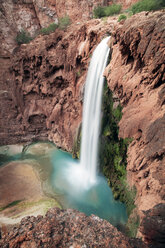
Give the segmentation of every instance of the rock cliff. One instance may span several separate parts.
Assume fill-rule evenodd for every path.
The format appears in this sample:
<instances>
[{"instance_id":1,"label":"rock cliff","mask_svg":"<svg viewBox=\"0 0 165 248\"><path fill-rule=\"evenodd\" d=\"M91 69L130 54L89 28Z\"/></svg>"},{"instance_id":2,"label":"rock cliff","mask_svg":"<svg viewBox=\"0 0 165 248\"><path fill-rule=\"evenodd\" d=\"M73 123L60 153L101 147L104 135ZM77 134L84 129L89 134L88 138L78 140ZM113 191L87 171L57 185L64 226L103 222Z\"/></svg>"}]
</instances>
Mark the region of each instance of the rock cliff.
<instances>
[{"instance_id":1,"label":"rock cliff","mask_svg":"<svg viewBox=\"0 0 165 248\"><path fill-rule=\"evenodd\" d=\"M65 248L69 247L78 248L84 247L85 248L90 247L113 248L148 248L141 241L136 239L130 240L126 237L109 223L93 215L88 217L84 214L79 212L75 210L67 209L69 210L62 210L55 208L48 211L45 217L40 216L36 217L27 217L21 220L21 224L17 227L12 228L10 232L6 235L2 231L2 239L0 239L0 246L4 248L8 247L13 248L19 247L23 248L30 247L51 247L49 248L58 247Z\"/></svg>"},{"instance_id":2,"label":"rock cliff","mask_svg":"<svg viewBox=\"0 0 165 248\"><path fill-rule=\"evenodd\" d=\"M127 179L130 185L135 185L137 189L137 193L136 204L142 221L143 217L143 212L152 208L159 203L165 203L165 170L164 166L165 162L165 77L165 31L164 27L165 23L165 11L151 13L140 13L127 20L114 30L112 37L112 58L109 65L106 69L106 73L109 87L117 94L123 106L123 115L119 124L120 128L119 135L124 138L128 137L134 139L129 147L128 152Z\"/></svg>"},{"instance_id":3,"label":"rock cliff","mask_svg":"<svg viewBox=\"0 0 165 248\"><path fill-rule=\"evenodd\" d=\"M81 122L81 116L83 92L83 87L90 57L95 46L106 34L106 30L112 30L116 20L112 18L105 23L100 20L92 20L84 24L73 24L66 31L58 30L48 36L40 36L30 43L14 50L10 72L6 72L2 81L1 106L2 115L1 116L1 128L0 135L1 145L36 140L48 139L53 141L58 146L71 152L73 146L76 133Z\"/></svg>"}]
</instances>

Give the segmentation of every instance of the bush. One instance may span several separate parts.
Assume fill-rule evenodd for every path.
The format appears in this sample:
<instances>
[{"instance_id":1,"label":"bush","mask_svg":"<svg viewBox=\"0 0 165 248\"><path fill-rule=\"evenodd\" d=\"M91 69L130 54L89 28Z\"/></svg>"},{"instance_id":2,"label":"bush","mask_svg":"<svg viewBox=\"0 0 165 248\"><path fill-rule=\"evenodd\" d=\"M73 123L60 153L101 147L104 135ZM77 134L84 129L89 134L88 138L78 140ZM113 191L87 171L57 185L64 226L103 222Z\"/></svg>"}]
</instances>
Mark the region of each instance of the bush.
<instances>
[{"instance_id":1,"label":"bush","mask_svg":"<svg viewBox=\"0 0 165 248\"><path fill-rule=\"evenodd\" d=\"M121 5L119 4L115 4L111 5L107 7L105 7L105 12L106 16L111 16L115 14L119 14L121 10Z\"/></svg>"},{"instance_id":2,"label":"bush","mask_svg":"<svg viewBox=\"0 0 165 248\"><path fill-rule=\"evenodd\" d=\"M19 45L23 44L27 44L28 43L33 39L30 35L29 33L22 29L17 35L16 37L16 41Z\"/></svg>"},{"instance_id":3,"label":"bush","mask_svg":"<svg viewBox=\"0 0 165 248\"><path fill-rule=\"evenodd\" d=\"M71 22L70 23L70 19L69 16L65 16L65 17L59 19L59 24L53 23L51 23L48 27L44 28L43 27L40 31L41 34L46 35L47 35L54 32L57 28L59 28L63 30L67 28L68 24L69 26Z\"/></svg>"},{"instance_id":4,"label":"bush","mask_svg":"<svg viewBox=\"0 0 165 248\"><path fill-rule=\"evenodd\" d=\"M105 13L105 7L97 6L99 7L95 7L93 12L94 16L94 18L101 18L105 16L106 16Z\"/></svg>"},{"instance_id":5,"label":"bush","mask_svg":"<svg viewBox=\"0 0 165 248\"><path fill-rule=\"evenodd\" d=\"M121 9L121 5L117 4L112 4L112 5L104 7L99 6L95 8L93 12L94 14L94 18L100 18L106 16L112 16L112 15L120 13Z\"/></svg>"},{"instance_id":6,"label":"bush","mask_svg":"<svg viewBox=\"0 0 165 248\"><path fill-rule=\"evenodd\" d=\"M65 17L59 19L59 25L58 25L60 29L64 30L65 29L71 24L71 22L69 16L65 16Z\"/></svg>"},{"instance_id":7,"label":"bush","mask_svg":"<svg viewBox=\"0 0 165 248\"><path fill-rule=\"evenodd\" d=\"M142 0L138 2L131 6L131 10L133 13L134 14L144 11L147 11L158 10L164 7L165 7L165 1L163 0Z\"/></svg>"},{"instance_id":8,"label":"bush","mask_svg":"<svg viewBox=\"0 0 165 248\"><path fill-rule=\"evenodd\" d=\"M121 14L118 19L118 23L119 22L122 20L123 20L127 19L126 15L122 14Z\"/></svg>"},{"instance_id":9,"label":"bush","mask_svg":"<svg viewBox=\"0 0 165 248\"><path fill-rule=\"evenodd\" d=\"M40 31L41 34L46 35L47 35L55 31L58 26L59 25L55 23L51 23L47 28L42 28Z\"/></svg>"}]
</instances>

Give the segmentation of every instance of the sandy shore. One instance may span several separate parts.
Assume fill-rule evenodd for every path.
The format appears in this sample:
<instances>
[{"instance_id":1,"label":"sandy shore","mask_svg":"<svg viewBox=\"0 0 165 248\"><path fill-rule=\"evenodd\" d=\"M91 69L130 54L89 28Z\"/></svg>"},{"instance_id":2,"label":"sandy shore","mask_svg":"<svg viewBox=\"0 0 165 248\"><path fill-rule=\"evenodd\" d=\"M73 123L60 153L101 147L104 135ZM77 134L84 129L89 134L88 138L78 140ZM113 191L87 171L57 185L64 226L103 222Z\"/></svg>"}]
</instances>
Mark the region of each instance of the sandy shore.
<instances>
[{"instance_id":1,"label":"sandy shore","mask_svg":"<svg viewBox=\"0 0 165 248\"><path fill-rule=\"evenodd\" d=\"M44 215L48 208L55 206L59 206L57 202L53 199L45 196L41 186L41 182L38 175L37 171L33 167L33 166L23 161L11 162L4 166L0 168L0 226L17 223L24 217L30 215L36 216L41 214Z\"/></svg>"}]
</instances>

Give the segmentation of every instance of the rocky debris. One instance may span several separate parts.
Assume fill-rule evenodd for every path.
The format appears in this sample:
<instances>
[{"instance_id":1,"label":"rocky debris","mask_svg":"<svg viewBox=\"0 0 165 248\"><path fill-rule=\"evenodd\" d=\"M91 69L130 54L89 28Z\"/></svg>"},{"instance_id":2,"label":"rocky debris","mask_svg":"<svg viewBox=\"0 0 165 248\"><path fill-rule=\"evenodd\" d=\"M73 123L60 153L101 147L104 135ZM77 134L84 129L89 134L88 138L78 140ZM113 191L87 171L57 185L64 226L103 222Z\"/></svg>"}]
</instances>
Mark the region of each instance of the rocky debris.
<instances>
[{"instance_id":1,"label":"rocky debris","mask_svg":"<svg viewBox=\"0 0 165 248\"><path fill-rule=\"evenodd\" d=\"M11 63L10 73L7 71L1 83L4 91L7 92L1 99L2 112L1 116L0 145L9 144L22 142L48 139L52 141L58 146L71 152L77 132L81 122L82 104L83 93L86 74L90 58L95 47L106 34L107 29L112 30L117 18L111 18L105 23L100 20L93 20L81 25L73 24L66 31L58 30L52 34L38 37L29 44L20 46L20 48L15 49Z\"/></svg>"},{"instance_id":2,"label":"rocky debris","mask_svg":"<svg viewBox=\"0 0 165 248\"><path fill-rule=\"evenodd\" d=\"M127 179L130 186L135 185L137 189L136 203L141 220L143 219L143 211L149 210L157 204L161 203L165 203L165 135L165 50L165 10L151 13L140 13L127 20L113 31L112 38L112 59L109 65L106 69L106 73L108 80L108 84L111 89L119 98L123 106L123 115L119 124L120 128L119 133L120 137L127 138L125 137L134 138L129 147L128 152Z\"/></svg>"},{"instance_id":3,"label":"rocky debris","mask_svg":"<svg viewBox=\"0 0 165 248\"><path fill-rule=\"evenodd\" d=\"M140 228L142 233L144 237L145 242L151 244L151 247L161 248L165 247L165 204L159 204L155 206L151 209L143 212L145 217L144 217Z\"/></svg>"},{"instance_id":4,"label":"rocky debris","mask_svg":"<svg viewBox=\"0 0 165 248\"><path fill-rule=\"evenodd\" d=\"M57 208L53 208L48 211L45 217L40 216L36 217L27 217L23 218L19 226L16 226L11 229L9 233L1 233L2 236L0 240L0 247L4 248L8 247L12 248L19 247L23 248L28 247L62 247L72 247L76 248L85 247L117 248L147 248L140 240L135 239L131 241L109 223L107 221L103 220L96 216L92 215L88 217L84 214L72 209L62 210Z\"/></svg>"}]
</instances>

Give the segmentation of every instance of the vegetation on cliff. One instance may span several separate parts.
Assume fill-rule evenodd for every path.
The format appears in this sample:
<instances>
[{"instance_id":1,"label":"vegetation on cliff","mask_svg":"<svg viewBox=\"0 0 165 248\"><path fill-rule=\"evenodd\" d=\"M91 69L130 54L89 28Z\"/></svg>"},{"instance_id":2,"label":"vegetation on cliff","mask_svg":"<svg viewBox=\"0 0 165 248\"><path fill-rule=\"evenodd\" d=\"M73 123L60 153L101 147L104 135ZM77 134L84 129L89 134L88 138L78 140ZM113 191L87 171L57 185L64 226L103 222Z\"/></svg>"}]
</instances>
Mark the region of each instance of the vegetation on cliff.
<instances>
[{"instance_id":1,"label":"vegetation on cliff","mask_svg":"<svg viewBox=\"0 0 165 248\"><path fill-rule=\"evenodd\" d=\"M71 23L69 16L67 16L67 15L59 19L59 23L58 24L54 23L49 24L49 26L44 28L41 28L37 34L33 37L31 37L29 33L25 30L23 29L20 31L18 33L16 37L16 41L18 45L30 43L29 42L32 40L39 34L46 35L48 35L56 31L57 27L58 28L62 30L65 30Z\"/></svg>"},{"instance_id":2,"label":"vegetation on cliff","mask_svg":"<svg viewBox=\"0 0 165 248\"><path fill-rule=\"evenodd\" d=\"M23 29L20 31L19 31L16 37L16 41L19 45L23 44L27 44L28 43L33 39L28 32Z\"/></svg>"},{"instance_id":3,"label":"vegetation on cliff","mask_svg":"<svg viewBox=\"0 0 165 248\"><path fill-rule=\"evenodd\" d=\"M144 11L147 11L158 10L164 7L165 7L165 1L163 0L140 0L140 1L136 3L131 6L131 10L133 13L134 14Z\"/></svg>"},{"instance_id":4,"label":"vegetation on cliff","mask_svg":"<svg viewBox=\"0 0 165 248\"><path fill-rule=\"evenodd\" d=\"M42 28L40 31L41 34L46 35L47 35L53 32L57 29L58 25L55 23L51 23L48 27Z\"/></svg>"},{"instance_id":5,"label":"vegetation on cliff","mask_svg":"<svg viewBox=\"0 0 165 248\"><path fill-rule=\"evenodd\" d=\"M110 186L113 192L115 200L116 199L126 203L128 215L129 215L134 207L134 200L136 193L136 189L130 190L128 187L126 181L126 176L127 154L127 150L128 144L132 141L129 139L123 139L118 137L119 130L118 123L122 117L121 106L117 101L116 109L114 106L112 93L105 82L103 97L103 103L102 108L103 114L102 127L100 143L100 165L102 173L107 177L109 186Z\"/></svg>"},{"instance_id":6,"label":"vegetation on cliff","mask_svg":"<svg viewBox=\"0 0 165 248\"><path fill-rule=\"evenodd\" d=\"M123 7L119 4L112 4L114 5L106 6L99 6L95 8L94 8L93 12L94 16L94 18L99 18L107 16L113 16L111 15L119 14L121 10L121 7Z\"/></svg>"}]
</instances>

